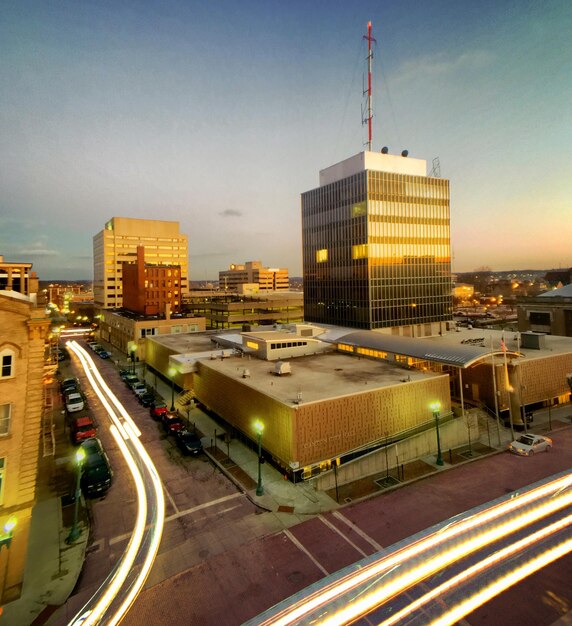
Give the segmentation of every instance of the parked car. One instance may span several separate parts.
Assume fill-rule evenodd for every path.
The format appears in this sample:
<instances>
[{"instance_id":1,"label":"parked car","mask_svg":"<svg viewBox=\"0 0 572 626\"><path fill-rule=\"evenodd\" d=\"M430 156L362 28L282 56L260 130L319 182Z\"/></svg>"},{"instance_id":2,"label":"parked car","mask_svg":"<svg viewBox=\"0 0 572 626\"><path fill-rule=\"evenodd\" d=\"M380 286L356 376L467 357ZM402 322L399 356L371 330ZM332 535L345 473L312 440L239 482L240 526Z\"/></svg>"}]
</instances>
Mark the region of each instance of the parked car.
<instances>
[{"instance_id":1,"label":"parked car","mask_svg":"<svg viewBox=\"0 0 572 626\"><path fill-rule=\"evenodd\" d=\"M184 429L184 425L182 420L178 415L174 413L168 412L163 415L161 419L162 419L163 428L167 434L173 434L179 431Z\"/></svg>"},{"instance_id":2,"label":"parked car","mask_svg":"<svg viewBox=\"0 0 572 626\"><path fill-rule=\"evenodd\" d=\"M154 401L150 406L150 415L153 419L158 420L162 419L162 416L168 412L168 408L166 404L162 401Z\"/></svg>"},{"instance_id":3,"label":"parked car","mask_svg":"<svg viewBox=\"0 0 572 626\"><path fill-rule=\"evenodd\" d=\"M149 407L155 400L155 395L151 392L147 392L138 396L138 399L141 404L145 407Z\"/></svg>"},{"instance_id":4,"label":"parked car","mask_svg":"<svg viewBox=\"0 0 572 626\"><path fill-rule=\"evenodd\" d=\"M544 436L531 434L524 434L514 441L510 443L508 447L509 451L518 455L527 456L531 456L538 452L549 451L552 446L552 439Z\"/></svg>"},{"instance_id":5,"label":"parked car","mask_svg":"<svg viewBox=\"0 0 572 626\"><path fill-rule=\"evenodd\" d=\"M138 383L134 383L131 387L132 392L137 396L143 395L144 394L148 392L147 387L145 383L143 382L136 382Z\"/></svg>"},{"instance_id":6,"label":"parked car","mask_svg":"<svg viewBox=\"0 0 572 626\"><path fill-rule=\"evenodd\" d=\"M90 416L85 415L74 419L71 424L71 439L74 444L79 444L86 439L96 436L97 430Z\"/></svg>"},{"instance_id":7,"label":"parked car","mask_svg":"<svg viewBox=\"0 0 572 626\"><path fill-rule=\"evenodd\" d=\"M71 378L66 378L61 381L60 385L60 389L63 395L68 391L79 391L80 385L78 379L74 377L69 377Z\"/></svg>"},{"instance_id":8,"label":"parked car","mask_svg":"<svg viewBox=\"0 0 572 626\"><path fill-rule=\"evenodd\" d=\"M185 429L175 432L175 440L178 446L184 454L189 455L189 454L198 455L202 450L202 445L201 440L196 433L191 432Z\"/></svg>"},{"instance_id":9,"label":"parked car","mask_svg":"<svg viewBox=\"0 0 572 626\"><path fill-rule=\"evenodd\" d=\"M111 357L113 355L105 350L102 350L97 352L97 354L103 359L107 359Z\"/></svg>"},{"instance_id":10,"label":"parked car","mask_svg":"<svg viewBox=\"0 0 572 626\"><path fill-rule=\"evenodd\" d=\"M65 394L65 405L66 409L69 413L76 412L84 410L85 406L84 399L80 392L73 391Z\"/></svg>"},{"instance_id":11,"label":"parked car","mask_svg":"<svg viewBox=\"0 0 572 626\"><path fill-rule=\"evenodd\" d=\"M102 495L108 490L112 483L113 473L107 456L99 439L94 437L88 439L80 444L85 453L85 458L83 462L82 473L80 483L83 491L86 496L97 496Z\"/></svg>"},{"instance_id":12,"label":"parked car","mask_svg":"<svg viewBox=\"0 0 572 626\"><path fill-rule=\"evenodd\" d=\"M97 352L104 349L100 344L96 343L92 343L88 346L95 352Z\"/></svg>"},{"instance_id":13,"label":"parked car","mask_svg":"<svg viewBox=\"0 0 572 626\"><path fill-rule=\"evenodd\" d=\"M130 388L131 388L133 384L140 382L138 378L135 374L128 374L123 379L125 384Z\"/></svg>"},{"instance_id":14,"label":"parked car","mask_svg":"<svg viewBox=\"0 0 572 626\"><path fill-rule=\"evenodd\" d=\"M119 375L122 380L125 381L125 378L133 373L128 369L120 369L119 371Z\"/></svg>"}]
</instances>

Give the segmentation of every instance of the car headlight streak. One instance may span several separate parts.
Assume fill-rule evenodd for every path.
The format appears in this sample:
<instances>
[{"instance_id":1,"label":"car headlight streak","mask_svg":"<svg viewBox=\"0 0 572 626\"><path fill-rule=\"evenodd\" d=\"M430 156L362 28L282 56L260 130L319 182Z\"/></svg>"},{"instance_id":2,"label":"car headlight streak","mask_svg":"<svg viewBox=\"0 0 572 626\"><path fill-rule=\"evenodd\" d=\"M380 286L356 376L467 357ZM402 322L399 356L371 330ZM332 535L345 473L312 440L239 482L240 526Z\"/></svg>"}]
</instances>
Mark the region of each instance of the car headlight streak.
<instances>
[{"instance_id":1,"label":"car headlight streak","mask_svg":"<svg viewBox=\"0 0 572 626\"><path fill-rule=\"evenodd\" d=\"M66 344L78 357L94 391L105 408L112 422L110 430L129 468L136 488L138 509L134 529L126 549L119 562L95 594L70 623L85 626L102 623L116 625L121 621L141 590L148 576L159 548L165 520L165 504L162 484L157 471L148 454L139 439L141 433L130 416L106 384L90 356L84 349L72 340ZM133 582L126 583L128 577L135 565L140 568ZM149 507L147 492L149 486L146 481L151 483L152 503ZM110 610L112 603L119 598L120 602L118 609ZM136 559L142 555L142 564L136 564ZM150 539L144 548L146 534Z\"/></svg>"},{"instance_id":2,"label":"car headlight streak","mask_svg":"<svg viewBox=\"0 0 572 626\"><path fill-rule=\"evenodd\" d=\"M259 624L284 626L310 619L321 624L344 624L369 611L446 565L510 533L570 504L571 500L572 472L508 499L446 526L370 563L317 590L295 603L262 620ZM336 603L342 595L354 592L359 595L359 599L348 598L346 606L336 612ZM375 591L358 590L365 585L380 587ZM508 520L497 522L499 518L508 516ZM493 526L487 529L478 530L487 524ZM453 541L453 545L442 546ZM467 532L467 539L461 536ZM524 510L518 515L518 509Z\"/></svg>"}]
</instances>

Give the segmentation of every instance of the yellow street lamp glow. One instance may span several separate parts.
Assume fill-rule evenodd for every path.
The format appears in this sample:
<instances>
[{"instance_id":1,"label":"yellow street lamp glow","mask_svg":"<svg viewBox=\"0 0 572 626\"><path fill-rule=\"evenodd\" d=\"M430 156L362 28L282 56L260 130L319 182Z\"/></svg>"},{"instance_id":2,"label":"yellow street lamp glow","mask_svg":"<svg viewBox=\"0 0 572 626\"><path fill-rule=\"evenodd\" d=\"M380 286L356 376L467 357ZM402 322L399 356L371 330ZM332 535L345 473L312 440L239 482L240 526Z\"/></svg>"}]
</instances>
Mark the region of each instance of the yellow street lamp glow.
<instances>
[{"instance_id":1,"label":"yellow street lamp glow","mask_svg":"<svg viewBox=\"0 0 572 626\"><path fill-rule=\"evenodd\" d=\"M262 434L262 433L264 430L264 425L260 420L256 420L254 424L254 428L257 434Z\"/></svg>"},{"instance_id":2,"label":"yellow street lamp glow","mask_svg":"<svg viewBox=\"0 0 572 626\"><path fill-rule=\"evenodd\" d=\"M7 519L7 520L4 525L4 530L7 534L11 533L16 526L17 524L17 518L13 515Z\"/></svg>"},{"instance_id":3,"label":"yellow street lamp glow","mask_svg":"<svg viewBox=\"0 0 572 626\"><path fill-rule=\"evenodd\" d=\"M434 412L439 411L441 407L441 406L440 402L436 401L437 402L433 402L430 406L430 409Z\"/></svg>"},{"instance_id":4,"label":"yellow street lamp glow","mask_svg":"<svg viewBox=\"0 0 572 626\"><path fill-rule=\"evenodd\" d=\"M75 456L78 464L82 463L85 460L86 454L84 449L80 447L76 452Z\"/></svg>"},{"instance_id":5,"label":"yellow street lamp glow","mask_svg":"<svg viewBox=\"0 0 572 626\"><path fill-rule=\"evenodd\" d=\"M176 368L172 367L171 366L168 370L168 374L170 378L173 378L177 373L177 372Z\"/></svg>"}]
</instances>

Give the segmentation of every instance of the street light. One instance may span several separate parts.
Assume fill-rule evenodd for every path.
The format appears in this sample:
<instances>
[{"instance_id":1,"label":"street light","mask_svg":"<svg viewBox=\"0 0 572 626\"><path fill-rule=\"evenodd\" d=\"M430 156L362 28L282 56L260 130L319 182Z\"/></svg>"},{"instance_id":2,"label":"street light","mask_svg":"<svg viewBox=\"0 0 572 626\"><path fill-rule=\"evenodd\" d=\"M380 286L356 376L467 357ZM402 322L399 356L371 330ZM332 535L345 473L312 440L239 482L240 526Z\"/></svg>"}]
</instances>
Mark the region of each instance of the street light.
<instances>
[{"instance_id":1,"label":"street light","mask_svg":"<svg viewBox=\"0 0 572 626\"><path fill-rule=\"evenodd\" d=\"M135 366L136 352L137 348L136 345L131 344L130 348L131 366L132 373L134 374L136 373Z\"/></svg>"},{"instance_id":2,"label":"street light","mask_svg":"<svg viewBox=\"0 0 572 626\"><path fill-rule=\"evenodd\" d=\"M4 600L9 569L10 563L10 547L13 536L13 531L17 524L17 518L12 514L6 521L3 528L4 532L0 537L0 551L5 544L7 548L7 554L4 572L4 581L1 589L0 590L1 594L0 599Z\"/></svg>"},{"instance_id":3,"label":"street light","mask_svg":"<svg viewBox=\"0 0 572 626\"><path fill-rule=\"evenodd\" d=\"M9 550L13 536L13 531L17 524L17 518L13 515L7 519L4 525L4 534L0 536L0 550L5 544Z\"/></svg>"},{"instance_id":4,"label":"street light","mask_svg":"<svg viewBox=\"0 0 572 626\"><path fill-rule=\"evenodd\" d=\"M79 528L78 521L79 503L81 495L81 487L80 483L81 479L83 466L82 465L86 455L84 449L80 447L77 451L75 456L77 467L77 473L75 497L74 515L72 527L65 543L69 544L73 543L81 536L81 529Z\"/></svg>"},{"instance_id":5,"label":"street light","mask_svg":"<svg viewBox=\"0 0 572 626\"><path fill-rule=\"evenodd\" d=\"M443 463L440 441L439 422L440 410L441 406L439 402L435 402L430 405L435 420L435 424L437 440L437 455L436 464L442 467Z\"/></svg>"},{"instance_id":6,"label":"street light","mask_svg":"<svg viewBox=\"0 0 572 626\"><path fill-rule=\"evenodd\" d=\"M171 379L172 387L172 391L171 406L170 410L173 411L175 410L174 398L174 394L175 384L174 378L177 372L177 371L174 367L170 367L168 371L169 376Z\"/></svg>"},{"instance_id":7,"label":"street light","mask_svg":"<svg viewBox=\"0 0 572 626\"><path fill-rule=\"evenodd\" d=\"M256 491L256 495L259 496L263 495L264 492L262 484L261 466L262 460L262 450L261 446L262 434L264 430L264 425L261 421L257 420L254 424L254 428L257 434L258 448L258 481Z\"/></svg>"}]
</instances>

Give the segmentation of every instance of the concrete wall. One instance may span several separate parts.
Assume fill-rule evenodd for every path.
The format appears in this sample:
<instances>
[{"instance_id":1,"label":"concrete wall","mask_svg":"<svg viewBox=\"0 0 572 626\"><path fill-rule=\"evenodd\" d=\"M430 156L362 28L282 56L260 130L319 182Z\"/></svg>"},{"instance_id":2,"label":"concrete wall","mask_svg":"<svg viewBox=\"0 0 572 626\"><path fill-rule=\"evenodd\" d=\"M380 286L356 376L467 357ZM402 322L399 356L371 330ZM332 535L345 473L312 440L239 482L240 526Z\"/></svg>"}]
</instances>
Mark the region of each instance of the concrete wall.
<instances>
[{"instance_id":1,"label":"concrete wall","mask_svg":"<svg viewBox=\"0 0 572 626\"><path fill-rule=\"evenodd\" d=\"M339 466L337 470L337 480L338 486L351 482L363 477L378 474L392 468L426 456L437 454L436 435L435 428L411 437L404 441L388 446L387 455L385 449L379 449L355 460ZM444 453L450 449L468 443L467 419L458 418L440 426L441 449ZM332 470L320 475L313 479L313 484L317 490L327 490L335 487L335 476ZM474 442L479 437L477 420L472 420L471 438Z\"/></svg>"}]
</instances>

